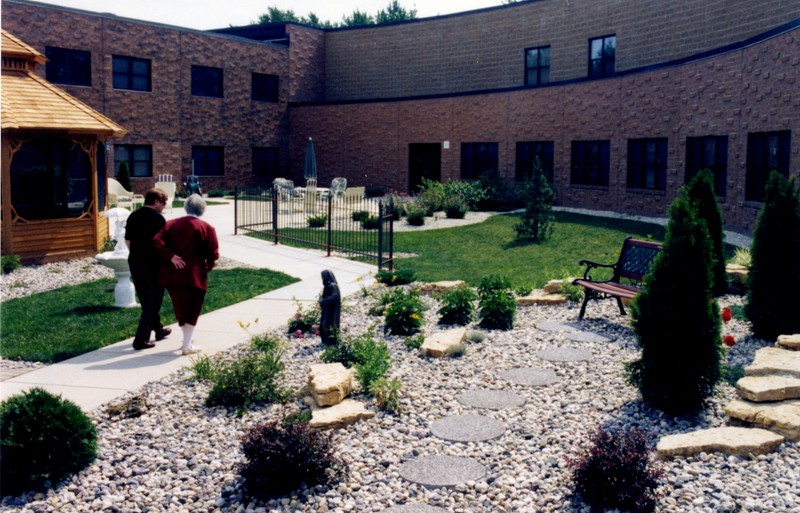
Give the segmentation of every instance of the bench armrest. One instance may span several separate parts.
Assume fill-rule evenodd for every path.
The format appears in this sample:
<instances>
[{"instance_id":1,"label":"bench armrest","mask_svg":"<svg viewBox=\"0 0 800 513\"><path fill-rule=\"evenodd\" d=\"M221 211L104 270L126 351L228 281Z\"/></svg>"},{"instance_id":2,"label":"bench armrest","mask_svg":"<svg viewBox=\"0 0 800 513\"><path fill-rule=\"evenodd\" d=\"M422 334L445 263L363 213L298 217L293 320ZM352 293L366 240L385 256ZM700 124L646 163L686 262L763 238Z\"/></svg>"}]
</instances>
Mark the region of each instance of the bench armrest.
<instances>
[{"instance_id":1,"label":"bench armrest","mask_svg":"<svg viewBox=\"0 0 800 513\"><path fill-rule=\"evenodd\" d=\"M583 274L583 279L586 280L593 281L591 275L592 269L599 268L607 268L616 270L618 264L605 264L583 259L579 261L579 265L587 266Z\"/></svg>"}]
</instances>

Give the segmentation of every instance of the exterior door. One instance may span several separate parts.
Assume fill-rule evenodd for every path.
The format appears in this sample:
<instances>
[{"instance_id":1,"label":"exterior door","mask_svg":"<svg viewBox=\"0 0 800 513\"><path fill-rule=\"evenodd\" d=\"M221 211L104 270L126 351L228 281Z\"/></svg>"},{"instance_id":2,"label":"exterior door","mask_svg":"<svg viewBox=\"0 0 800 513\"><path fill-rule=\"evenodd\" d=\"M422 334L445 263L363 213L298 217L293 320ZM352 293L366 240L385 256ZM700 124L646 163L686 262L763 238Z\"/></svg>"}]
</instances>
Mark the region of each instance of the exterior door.
<instances>
[{"instance_id":1,"label":"exterior door","mask_svg":"<svg viewBox=\"0 0 800 513\"><path fill-rule=\"evenodd\" d=\"M411 143L409 146L409 193L414 194L419 192L419 187L422 183L423 178L436 181L441 181L441 147L440 143Z\"/></svg>"}]
</instances>

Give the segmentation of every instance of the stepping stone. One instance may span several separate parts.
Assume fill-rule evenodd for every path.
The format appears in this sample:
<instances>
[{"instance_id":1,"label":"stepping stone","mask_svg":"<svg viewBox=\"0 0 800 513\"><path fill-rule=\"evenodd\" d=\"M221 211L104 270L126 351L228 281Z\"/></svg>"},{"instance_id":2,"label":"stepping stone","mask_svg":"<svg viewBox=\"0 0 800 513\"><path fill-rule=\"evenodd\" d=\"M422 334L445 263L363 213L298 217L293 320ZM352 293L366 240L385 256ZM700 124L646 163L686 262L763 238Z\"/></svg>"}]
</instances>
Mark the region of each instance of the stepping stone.
<instances>
[{"instance_id":1,"label":"stepping stone","mask_svg":"<svg viewBox=\"0 0 800 513\"><path fill-rule=\"evenodd\" d=\"M409 481L429 487L446 487L481 479L486 475L486 468L473 458L442 455L435 455L431 456L423 456L406 462L401 465L399 471L400 476Z\"/></svg>"},{"instance_id":2,"label":"stepping stone","mask_svg":"<svg viewBox=\"0 0 800 513\"><path fill-rule=\"evenodd\" d=\"M664 436L659 441L656 448L658 457L663 458L678 456L689 456L698 454L702 452L719 452L729 455L747 456L751 454L766 454L775 450L784 440L783 436L763 429L739 427L718 427L687 433Z\"/></svg>"},{"instance_id":3,"label":"stepping stone","mask_svg":"<svg viewBox=\"0 0 800 513\"><path fill-rule=\"evenodd\" d=\"M777 347L767 347L757 350L752 364L745 368L745 376L754 376L776 374L781 374L788 375L800 378L800 351L795 351L784 349Z\"/></svg>"},{"instance_id":4,"label":"stepping stone","mask_svg":"<svg viewBox=\"0 0 800 513\"><path fill-rule=\"evenodd\" d=\"M431 433L435 436L449 441L458 442L476 442L490 440L498 438L503 435L506 428L503 423L495 419L479 415L471 414L460 415L445 417L435 422L431 426Z\"/></svg>"},{"instance_id":5,"label":"stepping stone","mask_svg":"<svg viewBox=\"0 0 800 513\"><path fill-rule=\"evenodd\" d=\"M311 365L308 377L308 389L318 406L322 407L336 405L343 401L350 393L353 389L353 380L354 370L346 368L343 364L338 363L320 364Z\"/></svg>"},{"instance_id":6,"label":"stepping stone","mask_svg":"<svg viewBox=\"0 0 800 513\"><path fill-rule=\"evenodd\" d=\"M363 403L350 399L346 399L337 405L321 408L317 406L315 401L310 395L303 400L312 412L312 417L309 423L309 427L315 431L325 429L337 428L352 424L360 420L374 417L375 413L366 409Z\"/></svg>"},{"instance_id":7,"label":"stepping stone","mask_svg":"<svg viewBox=\"0 0 800 513\"><path fill-rule=\"evenodd\" d=\"M558 377L554 371L549 369L535 368L514 368L501 373L500 377L513 383L522 385L535 386L544 386L552 384L558 381Z\"/></svg>"},{"instance_id":8,"label":"stepping stone","mask_svg":"<svg viewBox=\"0 0 800 513\"><path fill-rule=\"evenodd\" d=\"M518 306L545 305L558 305L566 303L566 297L561 294L550 294L539 290L535 290L530 294L526 296L517 298L516 302Z\"/></svg>"},{"instance_id":9,"label":"stepping stone","mask_svg":"<svg viewBox=\"0 0 800 513\"><path fill-rule=\"evenodd\" d=\"M746 376L742 378L737 382L736 386L739 396L747 400L754 402L782 401L789 399L800 399L800 378L791 376L777 375L771 375L767 376Z\"/></svg>"},{"instance_id":10,"label":"stepping stone","mask_svg":"<svg viewBox=\"0 0 800 513\"><path fill-rule=\"evenodd\" d=\"M457 399L462 405L478 408L482 408L496 410L519 407L524 405L526 401L525 398L511 391L495 390L468 390L459 395Z\"/></svg>"},{"instance_id":11,"label":"stepping stone","mask_svg":"<svg viewBox=\"0 0 800 513\"><path fill-rule=\"evenodd\" d=\"M395 506L385 510L384 513L448 513L448 510L442 508L421 504L407 504L400 506Z\"/></svg>"},{"instance_id":12,"label":"stepping stone","mask_svg":"<svg viewBox=\"0 0 800 513\"><path fill-rule=\"evenodd\" d=\"M423 354L433 357L446 357L452 349L457 346L464 343L466 339L466 328L456 328L438 332L426 337L420 349Z\"/></svg>"},{"instance_id":13,"label":"stepping stone","mask_svg":"<svg viewBox=\"0 0 800 513\"><path fill-rule=\"evenodd\" d=\"M757 403L741 400L734 400L726 406L725 412L729 417L744 421L780 434L793 441L800 441L800 401L786 401L775 403Z\"/></svg>"},{"instance_id":14,"label":"stepping stone","mask_svg":"<svg viewBox=\"0 0 800 513\"><path fill-rule=\"evenodd\" d=\"M562 322L548 321L544 321L546 322L539 323L535 325L536 328L543 331L556 332L573 332L579 330L579 326L572 323Z\"/></svg>"},{"instance_id":15,"label":"stepping stone","mask_svg":"<svg viewBox=\"0 0 800 513\"><path fill-rule=\"evenodd\" d=\"M794 334L790 335L780 335L777 340L776 345L779 347L789 350L800 350L800 334Z\"/></svg>"},{"instance_id":16,"label":"stepping stone","mask_svg":"<svg viewBox=\"0 0 800 513\"><path fill-rule=\"evenodd\" d=\"M575 331L573 332L567 332L564 337L570 340L580 342L591 342L602 343L609 342L614 339L609 337L594 333L590 332L582 331Z\"/></svg>"},{"instance_id":17,"label":"stepping stone","mask_svg":"<svg viewBox=\"0 0 800 513\"><path fill-rule=\"evenodd\" d=\"M537 352L536 355L543 360L555 362L577 362L590 360L593 356L591 352L587 350L565 347L552 347Z\"/></svg>"},{"instance_id":18,"label":"stepping stone","mask_svg":"<svg viewBox=\"0 0 800 513\"><path fill-rule=\"evenodd\" d=\"M726 273L732 282L742 285L744 285L747 283L748 275L748 271L747 267L739 264L726 264L725 269L726 269Z\"/></svg>"},{"instance_id":19,"label":"stepping stone","mask_svg":"<svg viewBox=\"0 0 800 513\"><path fill-rule=\"evenodd\" d=\"M418 288L419 292L424 293L439 293L446 292L452 289L465 285L464 280L457 280L453 281L449 281L429 282L421 283Z\"/></svg>"}]
</instances>

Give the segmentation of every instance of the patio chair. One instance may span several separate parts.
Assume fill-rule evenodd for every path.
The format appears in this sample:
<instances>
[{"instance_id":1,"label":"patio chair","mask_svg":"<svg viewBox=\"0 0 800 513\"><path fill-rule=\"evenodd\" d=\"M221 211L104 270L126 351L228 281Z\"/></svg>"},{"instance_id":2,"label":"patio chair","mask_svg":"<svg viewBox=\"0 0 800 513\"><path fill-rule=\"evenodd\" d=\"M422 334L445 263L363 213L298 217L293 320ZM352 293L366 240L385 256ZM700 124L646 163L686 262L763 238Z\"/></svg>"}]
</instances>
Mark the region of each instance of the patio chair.
<instances>
[{"instance_id":1,"label":"patio chair","mask_svg":"<svg viewBox=\"0 0 800 513\"><path fill-rule=\"evenodd\" d=\"M347 187L347 179L342 177L337 177L332 180L330 186L329 194L334 198L341 198Z\"/></svg>"},{"instance_id":2,"label":"patio chair","mask_svg":"<svg viewBox=\"0 0 800 513\"><path fill-rule=\"evenodd\" d=\"M155 188L161 189L167 194L168 198L166 208L172 211L172 205L175 197L176 189L176 185L173 176L168 174L164 175L158 175L155 185Z\"/></svg>"},{"instance_id":3,"label":"patio chair","mask_svg":"<svg viewBox=\"0 0 800 513\"><path fill-rule=\"evenodd\" d=\"M115 178L107 178L107 187L108 201L109 205L115 204L117 207L128 208L129 210L133 210L136 204L144 204L144 196L140 194L135 194L131 191L127 191Z\"/></svg>"}]
</instances>

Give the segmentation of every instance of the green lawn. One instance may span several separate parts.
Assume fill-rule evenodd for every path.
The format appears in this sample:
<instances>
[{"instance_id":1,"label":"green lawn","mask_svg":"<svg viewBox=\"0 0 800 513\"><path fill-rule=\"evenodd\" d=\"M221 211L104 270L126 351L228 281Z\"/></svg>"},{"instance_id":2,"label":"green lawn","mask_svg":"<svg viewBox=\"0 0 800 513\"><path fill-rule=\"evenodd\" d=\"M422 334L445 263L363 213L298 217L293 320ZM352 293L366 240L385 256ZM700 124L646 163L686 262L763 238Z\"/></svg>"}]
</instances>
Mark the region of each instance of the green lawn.
<instances>
[{"instance_id":1,"label":"green lawn","mask_svg":"<svg viewBox=\"0 0 800 513\"><path fill-rule=\"evenodd\" d=\"M17 359L50 363L60 361L134 336L140 313L140 308L121 309L113 307L115 279L104 279L3 302L0 308L0 354L7 359ZM240 302L298 281L288 275L264 269L239 269L215 270L209 276L209 287L203 312L208 312ZM175 322L171 303L167 293L162 310L162 321L167 325Z\"/></svg>"}]
</instances>

